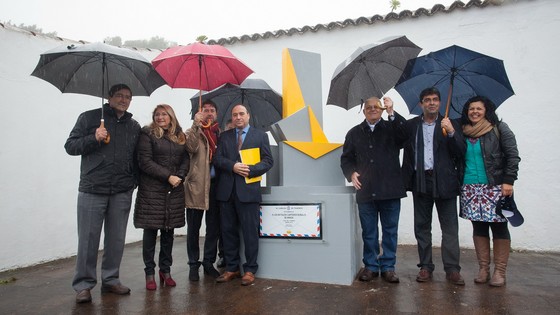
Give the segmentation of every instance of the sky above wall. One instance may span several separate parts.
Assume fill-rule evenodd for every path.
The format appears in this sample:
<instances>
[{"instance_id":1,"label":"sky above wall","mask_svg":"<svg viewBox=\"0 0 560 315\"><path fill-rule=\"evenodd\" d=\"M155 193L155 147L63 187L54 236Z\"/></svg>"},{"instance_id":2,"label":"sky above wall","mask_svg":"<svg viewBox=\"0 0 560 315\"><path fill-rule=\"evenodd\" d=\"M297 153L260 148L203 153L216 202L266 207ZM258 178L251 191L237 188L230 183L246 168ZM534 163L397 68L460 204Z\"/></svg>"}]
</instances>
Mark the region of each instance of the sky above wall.
<instances>
[{"instance_id":1,"label":"sky above wall","mask_svg":"<svg viewBox=\"0 0 560 315\"><path fill-rule=\"evenodd\" d=\"M199 35L205 35L210 39L266 32L331 22L357 18L363 16L370 17L376 14L385 15L391 11L390 0L284 0L280 1L258 0L233 1L229 0L209 0L197 2L190 0L165 0L161 1L135 0L105 0L87 1L65 0L3 0L0 4L0 22L10 22L16 25L35 25L45 33L56 32L59 37L90 42L101 41L107 37L120 36L123 41L146 39L158 36L183 45L194 42ZM415 10L422 7L430 9L436 4L448 6L455 1L449 0L400 0L401 5L396 11Z\"/></svg>"}]
</instances>

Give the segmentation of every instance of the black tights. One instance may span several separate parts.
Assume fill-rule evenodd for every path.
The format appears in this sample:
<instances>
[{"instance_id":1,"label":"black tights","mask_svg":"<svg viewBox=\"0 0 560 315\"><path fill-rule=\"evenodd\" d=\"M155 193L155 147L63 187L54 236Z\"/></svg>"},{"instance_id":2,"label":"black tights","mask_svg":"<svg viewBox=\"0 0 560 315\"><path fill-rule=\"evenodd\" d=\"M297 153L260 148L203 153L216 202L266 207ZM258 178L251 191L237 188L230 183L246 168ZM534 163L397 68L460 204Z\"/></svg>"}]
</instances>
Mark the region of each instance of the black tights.
<instances>
[{"instance_id":1,"label":"black tights","mask_svg":"<svg viewBox=\"0 0 560 315\"><path fill-rule=\"evenodd\" d=\"M494 239L504 239L511 240L510 234L508 228L508 222L488 222L472 221L473 229L473 236L490 237L489 228L492 230L492 234Z\"/></svg>"}]
</instances>

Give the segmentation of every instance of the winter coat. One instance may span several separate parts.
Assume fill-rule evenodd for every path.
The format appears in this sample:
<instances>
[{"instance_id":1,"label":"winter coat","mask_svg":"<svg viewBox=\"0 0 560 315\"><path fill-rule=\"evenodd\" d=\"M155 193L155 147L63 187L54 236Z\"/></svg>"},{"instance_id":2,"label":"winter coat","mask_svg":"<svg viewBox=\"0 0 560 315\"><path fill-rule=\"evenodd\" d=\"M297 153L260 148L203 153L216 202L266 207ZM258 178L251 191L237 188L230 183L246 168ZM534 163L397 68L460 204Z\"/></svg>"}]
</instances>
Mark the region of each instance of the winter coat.
<instances>
[{"instance_id":1,"label":"winter coat","mask_svg":"<svg viewBox=\"0 0 560 315\"><path fill-rule=\"evenodd\" d=\"M499 122L496 127L479 138L483 157L484 164L488 181L488 185L494 186L504 184L502 183L513 185L515 180L517 180L520 159L515 136L509 127L505 122Z\"/></svg>"},{"instance_id":2,"label":"winter coat","mask_svg":"<svg viewBox=\"0 0 560 315\"><path fill-rule=\"evenodd\" d=\"M139 188L136 199L134 215L134 224L136 228L154 229L171 228L178 228L185 225L185 208L184 204L185 194L182 184L173 189L168 180L169 176L173 175L184 178L188 170L188 156L184 146L171 141L166 135L159 139L153 135L148 127L143 127L137 147L140 172Z\"/></svg>"},{"instance_id":3,"label":"winter coat","mask_svg":"<svg viewBox=\"0 0 560 315\"><path fill-rule=\"evenodd\" d=\"M210 173L211 163L209 154L209 143L199 126L193 124L191 128L186 131L186 149L190 158L190 163L189 172L186 177L184 184L186 193L185 200L185 204L187 208L202 210L209 210L209 195L211 180Z\"/></svg>"},{"instance_id":4,"label":"winter coat","mask_svg":"<svg viewBox=\"0 0 560 315\"><path fill-rule=\"evenodd\" d=\"M451 121L455 130L453 137L443 135L441 124L442 117L440 115L436 121L434 133L433 145L434 163L433 178L435 181L435 193L437 193L437 198L447 199L455 197L459 195L462 182L461 172L464 161L466 149L466 144L458 121ZM404 148L403 164L402 166L405 183L407 190L417 192L419 191L417 180L416 167L416 141L418 128L422 128L423 116L418 116L407 121L407 128L408 140Z\"/></svg>"},{"instance_id":5,"label":"winter coat","mask_svg":"<svg viewBox=\"0 0 560 315\"><path fill-rule=\"evenodd\" d=\"M407 138L405 127L406 121L403 117L395 113L395 117L393 121L380 120L372 131L366 120L351 129L346 136L341 157L341 168L348 182L352 181L351 177L354 172L358 172L362 188L356 192L356 199L357 203L371 202L375 200L386 200L406 197L405 187L402 179L399 155L402 147Z\"/></svg>"},{"instance_id":6,"label":"winter coat","mask_svg":"<svg viewBox=\"0 0 560 315\"><path fill-rule=\"evenodd\" d=\"M65 149L69 155L81 155L81 162L79 191L88 193L101 194L113 194L128 191L136 187L137 179L137 172L135 150L140 131L140 125L133 119L131 113L125 112L122 118L118 118L110 105L106 104L103 106L105 127L110 135L110 141L107 145L103 141L98 142L95 137L95 133L100 124L101 114L101 109L86 111L80 115L65 144Z\"/></svg>"}]
</instances>

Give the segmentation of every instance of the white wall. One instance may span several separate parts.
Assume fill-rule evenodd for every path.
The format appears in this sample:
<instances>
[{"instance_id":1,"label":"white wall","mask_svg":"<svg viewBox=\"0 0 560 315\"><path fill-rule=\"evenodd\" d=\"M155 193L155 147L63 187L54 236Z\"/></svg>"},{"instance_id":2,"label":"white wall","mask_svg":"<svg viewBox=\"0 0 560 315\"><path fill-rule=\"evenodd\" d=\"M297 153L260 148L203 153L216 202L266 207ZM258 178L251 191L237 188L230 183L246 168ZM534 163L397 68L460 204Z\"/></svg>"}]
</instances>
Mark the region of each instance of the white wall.
<instances>
[{"instance_id":1,"label":"white wall","mask_svg":"<svg viewBox=\"0 0 560 315\"><path fill-rule=\"evenodd\" d=\"M505 60L509 78L516 93L498 109L498 115L511 126L517 137L521 158L519 181L515 184L516 200L525 218L524 226L511 229L513 247L517 249L560 251L558 224L560 220L557 195L559 172L558 142L560 130L555 118L560 112L555 91L560 78L560 46L557 39L560 34L560 22L556 13L560 11L560 2L552 0L508 0L505 4L437 14L431 17L414 18L336 30L234 44L227 47L255 71L251 77L265 79L276 91L281 91L281 52L284 47L320 53L322 57L323 98L325 102L331 77L335 67L358 47L392 35L404 35L424 49L420 55L455 44ZM1 242L0 271L75 254L77 241L76 224L76 201L79 171L79 158L66 155L63 145L80 112L100 106L101 100L94 97L61 93L51 85L31 75L41 53L54 47L72 43L0 27L0 89L3 132L0 153L0 235ZM150 122L150 114L157 103L168 103L174 107L184 128L189 126L190 97L197 91L185 89L173 90L165 86L154 92L151 97L134 97L130 110L142 125ZM330 142L343 142L346 131L363 119L357 108L347 111L331 105L325 107L323 125ZM403 199L399 235L401 244L415 244L412 220L412 197ZM472 247L470 222L460 219L460 242L463 247ZM392 90L387 94L395 100L397 111L406 115L408 111L398 93ZM141 240L141 230L136 230L130 221L127 236L128 242ZM437 218L434 222L434 244L439 246L440 236ZM150 61L159 52L142 52ZM185 227L176 231L184 235ZM185 249L177 249L177 253L184 253Z\"/></svg>"}]
</instances>

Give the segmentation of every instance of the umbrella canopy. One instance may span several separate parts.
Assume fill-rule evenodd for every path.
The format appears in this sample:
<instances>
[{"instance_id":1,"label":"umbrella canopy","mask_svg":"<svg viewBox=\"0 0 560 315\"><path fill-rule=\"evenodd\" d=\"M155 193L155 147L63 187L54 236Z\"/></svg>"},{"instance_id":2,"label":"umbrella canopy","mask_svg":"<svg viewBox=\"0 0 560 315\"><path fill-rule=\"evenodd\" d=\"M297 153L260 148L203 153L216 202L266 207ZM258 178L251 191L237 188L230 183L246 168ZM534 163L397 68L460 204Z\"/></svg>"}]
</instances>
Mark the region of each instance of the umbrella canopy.
<instances>
[{"instance_id":1,"label":"umbrella canopy","mask_svg":"<svg viewBox=\"0 0 560 315\"><path fill-rule=\"evenodd\" d=\"M267 131L268 127L282 119L282 96L275 91L262 79L247 79L240 85L236 85L228 83L212 91L202 94L202 101L211 100L218 106L218 124L224 129L227 120L231 118L231 110L235 105L242 104L246 106L250 113L250 125ZM199 109L199 92L191 98L192 107L191 120Z\"/></svg>"},{"instance_id":2,"label":"umbrella canopy","mask_svg":"<svg viewBox=\"0 0 560 315\"><path fill-rule=\"evenodd\" d=\"M156 70L164 79L171 88L190 88L208 91L217 88L226 83L241 84L253 71L240 60L235 57L231 52L222 46L218 45L208 45L198 42L183 46L178 46L167 49L157 56L152 62Z\"/></svg>"},{"instance_id":3,"label":"umbrella canopy","mask_svg":"<svg viewBox=\"0 0 560 315\"><path fill-rule=\"evenodd\" d=\"M131 88L133 95L148 96L156 89L166 83L153 68L150 62L139 53L131 50L101 43L91 43L80 45L64 45L48 51L42 54L32 75L47 81L56 87L63 93L74 93L95 96L103 98L108 96L108 89L115 84L125 84Z\"/></svg>"},{"instance_id":4,"label":"umbrella canopy","mask_svg":"<svg viewBox=\"0 0 560 315\"><path fill-rule=\"evenodd\" d=\"M410 60L403 74L395 88L405 101L411 113L418 115L422 113L419 97L422 90L429 87L436 87L440 92L442 100L447 100L447 107L440 107L440 113L451 118L457 118L461 116L462 107L469 98L476 95L489 97L497 107L514 93L506 73L503 61L459 46L454 45L444 49Z\"/></svg>"},{"instance_id":5,"label":"umbrella canopy","mask_svg":"<svg viewBox=\"0 0 560 315\"><path fill-rule=\"evenodd\" d=\"M390 89L393 87L400 77L409 59L414 58L420 53L421 48L413 43L404 36L398 37L389 37L379 42L358 48L353 54L337 67L333 75L328 96L327 103L349 109L364 102L368 98L374 96L380 98Z\"/></svg>"}]
</instances>

